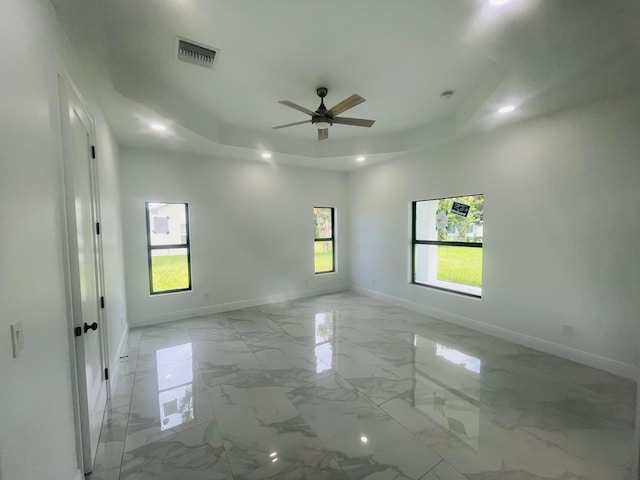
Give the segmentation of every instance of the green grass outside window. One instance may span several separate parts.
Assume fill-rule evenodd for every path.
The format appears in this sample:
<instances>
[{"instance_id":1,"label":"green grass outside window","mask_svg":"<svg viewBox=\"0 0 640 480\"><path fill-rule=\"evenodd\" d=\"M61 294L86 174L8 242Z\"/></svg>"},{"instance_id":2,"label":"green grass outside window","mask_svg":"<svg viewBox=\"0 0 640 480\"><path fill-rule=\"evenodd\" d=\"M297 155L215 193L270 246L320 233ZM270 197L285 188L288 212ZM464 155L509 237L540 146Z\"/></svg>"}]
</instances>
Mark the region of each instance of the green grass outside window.
<instances>
[{"instance_id":1,"label":"green grass outside window","mask_svg":"<svg viewBox=\"0 0 640 480\"><path fill-rule=\"evenodd\" d=\"M333 270L333 253L331 247L331 242L314 242L314 253L315 273L329 272Z\"/></svg>"},{"instance_id":2,"label":"green grass outside window","mask_svg":"<svg viewBox=\"0 0 640 480\"><path fill-rule=\"evenodd\" d=\"M170 256L152 256L152 273L153 291L156 293L164 291L185 289L189 287L189 281L188 262L187 255L174 255Z\"/></svg>"},{"instance_id":3,"label":"green grass outside window","mask_svg":"<svg viewBox=\"0 0 640 480\"><path fill-rule=\"evenodd\" d=\"M478 287L482 287L482 248L457 247L445 246L438 246L438 280L470 286Z\"/></svg>"}]
</instances>

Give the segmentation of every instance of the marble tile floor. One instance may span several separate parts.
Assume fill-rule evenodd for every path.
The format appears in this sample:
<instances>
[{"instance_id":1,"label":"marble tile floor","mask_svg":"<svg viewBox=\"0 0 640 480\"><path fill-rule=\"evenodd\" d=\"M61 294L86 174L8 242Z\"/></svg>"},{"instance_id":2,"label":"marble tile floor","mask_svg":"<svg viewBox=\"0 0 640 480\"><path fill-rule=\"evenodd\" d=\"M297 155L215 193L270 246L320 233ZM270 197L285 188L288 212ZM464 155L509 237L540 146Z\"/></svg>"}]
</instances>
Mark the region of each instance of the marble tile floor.
<instances>
[{"instance_id":1,"label":"marble tile floor","mask_svg":"<svg viewBox=\"0 0 640 480\"><path fill-rule=\"evenodd\" d=\"M131 330L128 353L121 366L123 374L109 402L91 480L193 480L215 479L404 480L631 480L634 459L636 385L628 380L431 318L351 292L347 292L278 303Z\"/></svg>"}]
</instances>

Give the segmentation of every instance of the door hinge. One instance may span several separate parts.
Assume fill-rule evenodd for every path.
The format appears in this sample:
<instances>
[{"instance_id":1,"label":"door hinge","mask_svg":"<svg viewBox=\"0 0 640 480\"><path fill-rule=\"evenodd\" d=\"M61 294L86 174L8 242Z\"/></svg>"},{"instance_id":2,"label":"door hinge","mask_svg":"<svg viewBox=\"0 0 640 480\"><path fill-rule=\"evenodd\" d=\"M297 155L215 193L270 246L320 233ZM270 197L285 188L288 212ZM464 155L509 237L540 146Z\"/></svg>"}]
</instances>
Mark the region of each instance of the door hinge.
<instances>
[{"instance_id":1,"label":"door hinge","mask_svg":"<svg viewBox=\"0 0 640 480\"><path fill-rule=\"evenodd\" d=\"M96 157L95 146L92 145L91 148L91 155L94 160Z\"/></svg>"},{"instance_id":2,"label":"door hinge","mask_svg":"<svg viewBox=\"0 0 640 480\"><path fill-rule=\"evenodd\" d=\"M104 296L101 296L100 299L100 304L102 309L106 308L105 307L105 300Z\"/></svg>"},{"instance_id":3,"label":"door hinge","mask_svg":"<svg viewBox=\"0 0 640 480\"><path fill-rule=\"evenodd\" d=\"M98 221L96 224L96 235L100 235L101 233L100 224Z\"/></svg>"},{"instance_id":4,"label":"door hinge","mask_svg":"<svg viewBox=\"0 0 640 480\"><path fill-rule=\"evenodd\" d=\"M109 372L108 368L105 368L104 373L105 380L108 380L109 378Z\"/></svg>"}]
</instances>

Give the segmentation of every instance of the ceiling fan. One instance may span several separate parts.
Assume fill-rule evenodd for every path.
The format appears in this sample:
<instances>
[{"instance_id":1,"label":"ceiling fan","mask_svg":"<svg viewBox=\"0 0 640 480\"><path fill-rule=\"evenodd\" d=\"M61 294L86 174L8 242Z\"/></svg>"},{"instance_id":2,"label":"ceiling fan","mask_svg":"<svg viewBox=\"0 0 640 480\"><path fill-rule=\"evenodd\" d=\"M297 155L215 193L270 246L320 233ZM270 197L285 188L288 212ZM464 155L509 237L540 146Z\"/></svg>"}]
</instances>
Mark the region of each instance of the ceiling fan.
<instances>
[{"instance_id":1,"label":"ceiling fan","mask_svg":"<svg viewBox=\"0 0 640 480\"><path fill-rule=\"evenodd\" d=\"M307 114L311 116L312 119L273 127L273 129L278 129L308 123L312 123L318 130L318 140L323 140L328 139L328 130L334 123L339 124L366 127L371 127L375 122L375 120L341 117L336 116L356 106L366 100L360 96L355 94L347 98L330 109L326 108L323 101L329 90L324 87L319 87L316 91L321 100L320 106L315 112L287 100L283 100L278 102L279 103Z\"/></svg>"}]
</instances>

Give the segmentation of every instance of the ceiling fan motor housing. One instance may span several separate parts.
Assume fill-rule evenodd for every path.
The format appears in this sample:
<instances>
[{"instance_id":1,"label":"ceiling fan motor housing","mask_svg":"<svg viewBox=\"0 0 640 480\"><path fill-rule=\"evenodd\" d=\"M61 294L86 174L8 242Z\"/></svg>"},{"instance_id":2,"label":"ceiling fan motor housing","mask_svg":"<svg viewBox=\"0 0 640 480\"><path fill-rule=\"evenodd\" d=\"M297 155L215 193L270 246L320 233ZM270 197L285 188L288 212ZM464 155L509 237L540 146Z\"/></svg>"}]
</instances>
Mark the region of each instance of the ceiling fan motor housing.
<instances>
[{"instance_id":1,"label":"ceiling fan motor housing","mask_svg":"<svg viewBox=\"0 0 640 480\"><path fill-rule=\"evenodd\" d=\"M315 125L319 122L328 123L330 127L334 122L333 118L329 115L315 115L313 116L312 117L312 124Z\"/></svg>"}]
</instances>

